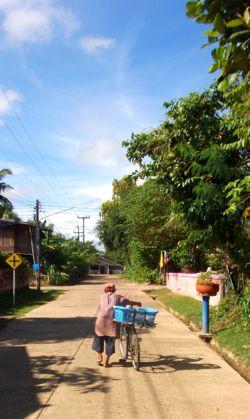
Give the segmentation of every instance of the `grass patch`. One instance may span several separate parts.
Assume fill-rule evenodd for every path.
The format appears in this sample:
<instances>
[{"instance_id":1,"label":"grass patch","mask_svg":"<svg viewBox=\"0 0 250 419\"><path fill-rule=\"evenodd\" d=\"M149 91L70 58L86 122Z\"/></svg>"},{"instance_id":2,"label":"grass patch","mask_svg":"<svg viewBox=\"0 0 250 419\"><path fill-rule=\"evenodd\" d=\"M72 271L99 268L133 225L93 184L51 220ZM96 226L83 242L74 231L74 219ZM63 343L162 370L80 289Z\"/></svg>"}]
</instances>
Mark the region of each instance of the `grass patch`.
<instances>
[{"instance_id":1,"label":"grass patch","mask_svg":"<svg viewBox=\"0 0 250 419\"><path fill-rule=\"evenodd\" d=\"M223 329L215 333L214 337L222 348L225 348L231 352L235 355L245 364L250 368L250 331L249 327L245 327L241 323L237 325L233 325L229 328L223 330Z\"/></svg>"},{"instance_id":2,"label":"grass patch","mask_svg":"<svg viewBox=\"0 0 250 419\"><path fill-rule=\"evenodd\" d=\"M250 324L246 321L247 317L246 301L249 301L249 291L246 290L245 294L239 301L239 297L234 296L229 296L221 301L221 303L215 308L210 307L210 315L211 319L210 324L210 328L214 338L219 343L220 347L231 352L246 366L250 366ZM202 303L190 297L178 295L173 293L167 289L160 289L158 290L152 290L148 292L152 297L157 297L166 307L172 309L185 318L186 322L192 322L200 328L202 320Z\"/></svg>"},{"instance_id":3,"label":"grass patch","mask_svg":"<svg viewBox=\"0 0 250 419\"><path fill-rule=\"evenodd\" d=\"M0 294L0 316L12 316L17 317L22 316L37 307L55 299L63 292L59 290L50 290L38 291L34 289L24 289L16 291L16 305L14 308L12 305L12 293Z\"/></svg>"},{"instance_id":4,"label":"grass patch","mask_svg":"<svg viewBox=\"0 0 250 419\"><path fill-rule=\"evenodd\" d=\"M166 288L162 289L149 291L149 294L153 297L157 297L167 308L171 308L185 318L189 322L191 322L198 326L200 326L202 318L201 317L201 306L202 308L201 302L189 297L178 295L173 293Z\"/></svg>"}]
</instances>

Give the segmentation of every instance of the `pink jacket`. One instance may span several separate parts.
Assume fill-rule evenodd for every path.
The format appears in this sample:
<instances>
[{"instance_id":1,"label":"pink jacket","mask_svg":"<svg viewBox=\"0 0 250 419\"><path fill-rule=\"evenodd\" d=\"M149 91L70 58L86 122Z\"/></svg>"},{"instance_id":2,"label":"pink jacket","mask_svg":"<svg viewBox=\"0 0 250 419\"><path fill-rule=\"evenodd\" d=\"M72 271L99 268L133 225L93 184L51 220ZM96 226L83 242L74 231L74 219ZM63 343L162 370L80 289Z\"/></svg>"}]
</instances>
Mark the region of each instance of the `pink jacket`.
<instances>
[{"instance_id":1,"label":"pink jacket","mask_svg":"<svg viewBox=\"0 0 250 419\"><path fill-rule=\"evenodd\" d=\"M114 310L113 305L121 305L125 298L121 295L114 293L109 293L101 294L99 304L99 308L97 318L95 325L95 331L96 335L101 336L105 336L116 337L116 327L113 321L114 317Z\"/></svg>"}]
</instances>

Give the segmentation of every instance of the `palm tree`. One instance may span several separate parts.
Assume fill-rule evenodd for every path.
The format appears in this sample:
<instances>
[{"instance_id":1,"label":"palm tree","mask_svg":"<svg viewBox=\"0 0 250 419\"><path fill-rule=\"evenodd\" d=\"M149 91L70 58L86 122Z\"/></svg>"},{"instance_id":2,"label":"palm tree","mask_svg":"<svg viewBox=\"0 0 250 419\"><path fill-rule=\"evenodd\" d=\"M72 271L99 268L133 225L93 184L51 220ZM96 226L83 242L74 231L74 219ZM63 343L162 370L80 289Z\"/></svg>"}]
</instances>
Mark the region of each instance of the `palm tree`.
<instances>
[{"instance_id":1,"label":"palm tree","mask_svg":"<svg viewBox=\"0 0 250 419\"><path fill-rule=\"evenodd\" d=\"M5 216L10 219L10 215L12 211L13 207L11 203L8 198L6 198L3 194L3 192L7 191L8 189L12 189L12 187L4 182L3 181L4 177L7 175L12 174L11 170L9 169L4 169L0 170L0 218L4 217Z\"/></svg>"}]
</instances>

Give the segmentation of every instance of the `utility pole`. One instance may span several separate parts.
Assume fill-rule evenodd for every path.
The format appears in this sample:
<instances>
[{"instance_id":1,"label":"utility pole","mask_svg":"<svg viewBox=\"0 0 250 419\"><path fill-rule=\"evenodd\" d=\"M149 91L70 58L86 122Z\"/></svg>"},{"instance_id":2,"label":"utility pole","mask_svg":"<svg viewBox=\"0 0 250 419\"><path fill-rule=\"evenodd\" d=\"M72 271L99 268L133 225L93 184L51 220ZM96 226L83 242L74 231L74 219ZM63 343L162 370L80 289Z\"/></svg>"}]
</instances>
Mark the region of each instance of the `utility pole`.
<instances>
[{"instance_id":1,"label":"utility pole","mask_svg":"<svg viewBox=\"0 0 250 419\"><path fill-rule=\"evenodd\" d=\"M77 228L77 231L73 231L74 234L77 234L77 239L79 243L80 239L80 230L79 226L75 227Z\"/></svg>"},{"instance_id":2,"label":"utility pole","mask_svg":"<svg viewBox=\"0 0 250 419\"><path fill-rule=\"evenodd\" d=\"M35 222L35 267L37 283L37 290L40 291L40 244L40 228L39 224L40 206L40 201L36 199L34 220Z\"/></svg>"},{"instance_id":3,"label":"utility pole","mask_svg":"<svg viewBox=\"0 0 250 419\"><path fill-rule=\"evenodd\" d=\"M83 245L85 241L85 219L89 219L91 217L89 216L77 216L78 219L82 219L82 241Z\"/></svg>"}]
</instances>

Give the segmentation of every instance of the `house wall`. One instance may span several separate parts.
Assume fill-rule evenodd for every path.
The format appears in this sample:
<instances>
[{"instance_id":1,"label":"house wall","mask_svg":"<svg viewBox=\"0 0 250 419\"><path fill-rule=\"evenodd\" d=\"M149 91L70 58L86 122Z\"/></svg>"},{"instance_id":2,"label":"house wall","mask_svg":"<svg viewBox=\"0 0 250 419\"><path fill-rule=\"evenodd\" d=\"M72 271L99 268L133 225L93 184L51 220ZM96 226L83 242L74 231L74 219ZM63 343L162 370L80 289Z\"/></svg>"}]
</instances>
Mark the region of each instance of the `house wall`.
<instances>
[{"instance_id":1,"label":"house wall","mask_svg":"<svg viewBox=\"0 0 250 419\"><path fill-rule=\"evenodd\" d=\"M190 296L198 300L203 300L199 293L197 293L196 288L196 283L197 277L200 273L166 273L166 286L172 291L183 295ZM219 283L219 291L216 296L210 297L210 304L215 307L224 296L224 287L223 283Z\"/></svg>"},{"instance_id":2,"label":"house wall","mask_svg":"<svg viewBox=\"0 0 250 419\"><path fill-rule=\"evenodd\" d=\"M105 275L112 274L120 274L122 273L122 269L118 266L104 265L93 265L89 267L89 274L97 274L95 275L101 274Z\"/></svg>"},{"instance_id":3,"label":"house wall","mask_svg":"<svg viewBox=\"0 0 250 419\"><path fill-rule=\"evenodd\" d=\"M31 239L30 235L29 226L17 224L12 226L0 228L0 251L8 253L18 253L24 255L32 255Z\"/></svg>"},{"instance_id":4,"label":"house wall","mask_svg":"<svg viewBox=\"0 0 250 419\"><path fill-rule=\"evenodd\" d=\"M110 274L112 274L117 275L122 273L122 269L119 267L110 267Z\"/></svg>"},{"instance_id":5,"label":"house wall","mask_svg":"<svg viewBox=\"0 0 250 419\"><path fill-rule=\"evenodd\" d=\"M23 254L27 254L31 255L32 253L31 242L31 238L29 228L29 226L25 225L16 225L15 228L15 252L18 253Z\"/></svg>"},{"instance_id":6,"label":"house wall","mask_svg":"<svg viewBox=\"0 0 250 419\"><path fill-rule=\"evenodd\" d=\"M1 269L0 267L0 293L12 290L13 273L12 269ZM29 287L30 271L26 268L17 268L16 271L16 289L27 288Z\"/></svg>"},{"instance_id":7,"label":"house wall","mask_svg":"<svg viewBox=\"0 0 250 419\"><path fill-rule=\"evenodd\" d=\"M14 251L14 226L12 226L8 227L0 228L0 251L8 253L13 253Z\"/></svg>"},{"instance_id":8,"label":"house wall","mask_svg":"<svg viewBox=\"0 0 250 419\"><path fill-rule=\"evenodd\" d=\"M98 275L100 273L98 268L95 268L89 267L89 274L93 274Z\"/></svg>"}]
</instances>

